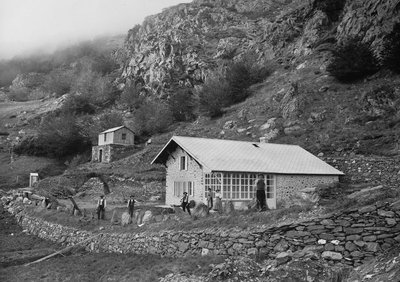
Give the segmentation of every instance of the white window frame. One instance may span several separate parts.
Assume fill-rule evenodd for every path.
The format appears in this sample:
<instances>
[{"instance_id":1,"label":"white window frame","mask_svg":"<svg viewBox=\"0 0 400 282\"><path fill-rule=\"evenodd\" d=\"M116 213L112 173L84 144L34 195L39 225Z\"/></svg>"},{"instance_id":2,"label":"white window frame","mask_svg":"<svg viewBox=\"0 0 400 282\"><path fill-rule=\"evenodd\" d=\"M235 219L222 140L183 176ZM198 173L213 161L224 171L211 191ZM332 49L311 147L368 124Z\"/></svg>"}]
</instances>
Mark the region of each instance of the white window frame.
<instances>
[{"instance_id":1,"label":"white window frame","mask_svg":"<svg viewBox=\"0 0 400 282\"><path fill-rule=\"evenodd\" d=\"M173 186L174 184L173 191L173 195L177 197L179 197L183 196L183 193L187 191L188 195L193 197L194 195L194 188L195 186L193 181L174 181Z\"/></svg>"},{"instance_id":2,"label":"white window frame","mask_svg":"<svg viewBox=\"0 0 400 282\"><path fill-rule=\"evenodd\" d=\"M180 156L179 161L179 167L180 171L187 171L188 169L188 160L187 156Z\"/></svg>"},{"instance_id":3,"label":"white window frame","mask_svg":"<svg viewBox=\"0 0 400 282\"><path fill-rule=\"evenodd\" d=\"M127 138L127 133L122 133L121 136L121 140L125 141Z\"/></svg>"}]
</instances>

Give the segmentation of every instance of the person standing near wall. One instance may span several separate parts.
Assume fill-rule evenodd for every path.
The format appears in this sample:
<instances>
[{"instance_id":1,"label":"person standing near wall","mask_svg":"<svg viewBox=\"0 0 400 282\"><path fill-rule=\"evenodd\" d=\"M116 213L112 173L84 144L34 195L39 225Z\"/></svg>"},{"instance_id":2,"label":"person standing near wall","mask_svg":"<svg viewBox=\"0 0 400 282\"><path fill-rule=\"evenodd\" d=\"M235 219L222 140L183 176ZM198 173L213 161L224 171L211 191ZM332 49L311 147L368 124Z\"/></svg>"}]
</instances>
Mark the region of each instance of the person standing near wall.
<instances>
[{"instance_id":1,"label":"person standing near wall","mask_svg":"<svg viewBox=\"0 0 400 282\"><path fill-rule=\"evenodd\" d=\"M133 218L134 206L134 205L136 201L134 198L134 195L131 195L129 201L128 199L128 203L127 206L130 217Z\"/></svg>"},{"instance_id":2,"label":"person standing near wall","mask_svg":"<svg viewBox=\"0 0 400 282\"><path fill-rule=\"evenodd\" d=\"M266 209L266 205L265 186L264 178L262 174L258 174L258 179L256 183L256 191L257 203L257 207L259 211L265 211Z\"/></svg>"},{"instance_id":3,"label":"person standing near wall","mask_svg":"<svg viewBox=\"0 0 400 282\"><path fill-rule=\"evenodd\" d=\"M191 214L190 209L188 203L189 205L189 198L187 192L185 192L184 191L183 196L181 200L181 204L183 211L187 210L187 212L188 212L190 216Z\"/></svg>"},{"instance_id":4,"label":"person standing near wall","mask_svg":"<svg viewBox=\"0 0 400 282\"><path fill-rule=\"evenodd\" d=\"M218 187L215 193L215 197L214 210L220 212L221 214L222 210L222 203L220 189L219 191Z\"/></svg>"},{"instance_id":5,"label":"person standing near wall","mask_svg":"<svg viewBox=\"0 0 400 282\"><path fill-rule=\"evenodd\" d=\"M100 198L97 203L97 213L98 219L100 219L104 220L106 204L106 201L103 195L101 195Z\"/></svg>"},{"instance_id":6,"label":"person standing near wall","mask_svg":"<svg viewBox=\"0 0 400 282\"><path fill-rule=\"evenodd\" d=\"M207 205L209 210L211 210L213 207L213 201L212 192L211 188L208 188L207 197Z\"/></svg>"}]
</instances>

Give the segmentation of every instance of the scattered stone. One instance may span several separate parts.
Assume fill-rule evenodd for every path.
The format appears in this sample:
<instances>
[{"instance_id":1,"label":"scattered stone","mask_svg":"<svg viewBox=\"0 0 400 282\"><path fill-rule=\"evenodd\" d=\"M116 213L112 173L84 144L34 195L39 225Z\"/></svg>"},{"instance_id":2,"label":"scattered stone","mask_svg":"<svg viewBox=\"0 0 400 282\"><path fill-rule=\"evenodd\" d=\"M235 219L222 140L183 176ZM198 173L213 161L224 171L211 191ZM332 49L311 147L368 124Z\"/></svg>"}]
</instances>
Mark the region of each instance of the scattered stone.
<instances>
[{"instance_id":1,"label":"scattered stone","mask_svg":"<svg viewBox=\"0 0 400 282\"><path fill-rule=\"evenodd\" d=\"M128 212L123 212L121 216L121 222L122 226L128 225L131 221L131 217Z\"/></svg>"},{"instance_id":2,"label":"scattered stone","mask_svg":"<svg viewBox=\"0 0 400 282\"><path fill-rule=\"evenodd\" d=\"M342 254L336 252L330 251L324 251L321 256L322 256L322 258L334 260L341 260L343 258Z\"/></svg>"},{"instance_id":3,"label":"scattered stone","mask_svg":"<svg viewBox=\"0 0 400 282\"><path fill-rule=\"evenodd\" d=\"M142 221L143 224L151 222L152 218L153 220L153 215L152 211L149 210L145 211L145 212L143 216Z\"/></svg>"}]
</instances>

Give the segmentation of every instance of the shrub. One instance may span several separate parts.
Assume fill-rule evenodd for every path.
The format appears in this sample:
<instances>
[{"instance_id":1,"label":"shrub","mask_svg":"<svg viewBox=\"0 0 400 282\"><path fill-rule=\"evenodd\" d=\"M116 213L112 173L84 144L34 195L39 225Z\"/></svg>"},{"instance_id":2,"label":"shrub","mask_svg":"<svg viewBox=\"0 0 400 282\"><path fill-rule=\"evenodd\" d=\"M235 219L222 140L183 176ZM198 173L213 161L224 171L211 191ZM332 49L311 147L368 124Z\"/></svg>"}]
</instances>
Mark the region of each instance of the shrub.
<instances>
[{"instance_id":1,"label":"shrub","mask_svg":"<svg viewBox=\"0 0 400 282\"><path fill-rule=\"evenodd\" d=\"M51 157L61 158L66 156L84 152L91 147L90 141L81 134L81 129L78 125L74 116L70 115L62 115L58 116L50 115L44 118L39 128L38 137L25 139L15 148L15 153Z\"/></svg>"},{"instance_id":2,"label":"shrub","mask_svg":"<svg viewBox=\"0 0 400 282\"><path fill-rule=\"evenodd\" d=\"M228 103L226 102L229 91L229 86L226 80L222 77L214 77L207 80L204 84L202 88L198 93L198 101L199 109L200 113L207 116L214 117L220 116L223 112L223 107L227 106Z\"/></svg>"},{"instance_id":3,"label":"shrub","mask_svg":"<svg viewBox=\"0 0 400 282\"><path fill-rule=\"evenodd\" d=\"M29 89L28 89L24 87L22 88L12 89L8 94L8 98L13 101L20 101L18 102L27 101L29 98Z\"/></svg>"},{"instance_id":4,"label":"shrub","mask_svg":"<svg viewBox=\"0 0 400 282\"><path fill-rule=\"evenodd\" d=\"M133 123L133 129L137 134L142 135L151 135L157 133L164 132L168 126L172 124L173 119L172 114L167 104L161 101L146 101L141 107L134 112Z\"/></svg>"},{"instance_id":5,"label":"shrub","mask_svg":"<svg viewBox=\"0 0 400 282\"><path fill-rule=\"evenodd\" d=\"M367 44L361 42L354 38L353 38L336 47L331 60L327 67L327 71L333 76L337 79L342 82L350 82L355 81L361 79L378 71L378 65L377 60L372 51Z\"/></svg>"},{"instance_id":6,"label":"shrub","mask_svg":"<svg viewBox=\"0 0 400 282\"><path fill-rule=\"evenodd\" d=\"M230 62L225 68L221 67L217 69L214 75L205 82L202 89L198 92L199 106L200 113L213 117L220 116L223 112L223 108L242 101L246 99L250 94L249 87L253 84L263 81L271 72L270 66L262 66L257 64L257 56L253 53L249 53L244 55L240 61L236 62Z\"/></svg>"},{"instance_id":7,"label":"shrub","mask_svg":"<svg viewBox=\"0 0 400 282\"><path fill-rule=\"evenodd\" d=\"M87 114L94 114L96 110L96 109L95 105L93 105L89 96L79 93L75 94L72 94L68 96L63 105L60 111L64 114L78 115Z\"/></svg>"},{"instance_id":8,"label":"shrub","mask_svg":"<svg viewBox=\"0 0 400 282\"><path fill-rule=\"evenodd\" d=\"M193 94L191 90L186 88L180 88L172 95L170 97L168 101L169 107L172 113L172 115L175 121L185 121L192 120L195 116L194 112L195 106L195 100Z\"/></svg>"},{"instance_id":9,"label":"shrub","mask_svg":"<svg viewBox=\"0 0 400 282\"><path fill-rule=\"evenodd\" d=\"M145 101L145 96L143 92L142 94L142 90L140 84L137 84L133 83L130 85L125 87L119 99L120 103L124 104L129 107L130 112L131 111L135 109L137 109L141 107Z\"/></svg>"},{"instance_id":10,"label":"shrub","mask_svg":"<svg viewBox=\"0 0 400 282\"><path fill-rule=\"evenodd\" d=\"M67 70L59 69L58 69L51 71L46 77L43 86L44 90L52 94L56 94L57 97L61 96L69 92L72 86L73 81L74 79L74 75L71 71Z\"/></svg>"},{"instance_id":11,"label":"shrub","mask_svg":"<svg viewBox=\"0 0 400 282\"><path fill-rule=\"evenodd\" d=\"M391 33L386 39L383 46L383 49L379 55L380 55L380 59L383 66L393 71L393 72L400 73L400 23L397 23L394 27L392 32Z\"/></svg>"}]
</instances>

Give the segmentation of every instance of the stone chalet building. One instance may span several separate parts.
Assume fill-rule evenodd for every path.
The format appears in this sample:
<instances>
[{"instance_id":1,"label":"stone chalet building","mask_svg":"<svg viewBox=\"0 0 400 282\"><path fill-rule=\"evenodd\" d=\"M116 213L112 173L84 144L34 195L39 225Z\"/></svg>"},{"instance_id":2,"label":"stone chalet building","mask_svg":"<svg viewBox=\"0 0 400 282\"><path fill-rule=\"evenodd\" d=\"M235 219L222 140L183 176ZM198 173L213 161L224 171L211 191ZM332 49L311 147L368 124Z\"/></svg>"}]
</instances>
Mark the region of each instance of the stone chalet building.
<instances>
[{"instance_id":1,"label":"stone chalet building","mask_svg":"<svg viewBox=\"0 0 400 282\"><path fill-rule=\"evenodd\" d=\"M215 139L175 136L168 141L151 163L165 164L167 170L166 175L166 205L179 204L184 191L189 193L189 199L206 203L206 192L210 187L214 193L218 187L222 195L222 202L231 201L237 209L245 209L249 203L255 198L255 185L258 174L263 174L266 184L266 192L267 204L270 209L275 209L277 200L290 198L303 189L317 185L338 182L340 177L343 173L297 145L288 145L260 142L249 142Z\"/></svg>"},{"instance_id":2,"label":"stone chalet building","mask_svg":"<svg viewBox=\"0 0 400 282\"><path fill-rule=\"evenodd\" d=\"M99 134L98 139L98 145L92 147L92 162L101 162L108 163L115 160L119 159L127 150L131 150L134 145L134 132L126 126L120 126L118 127L112 128L104 131Z\"/></svg>"}]
</instances>

